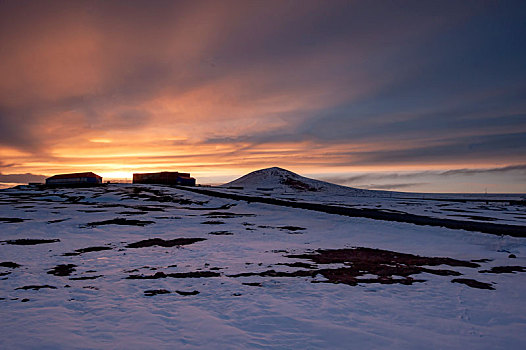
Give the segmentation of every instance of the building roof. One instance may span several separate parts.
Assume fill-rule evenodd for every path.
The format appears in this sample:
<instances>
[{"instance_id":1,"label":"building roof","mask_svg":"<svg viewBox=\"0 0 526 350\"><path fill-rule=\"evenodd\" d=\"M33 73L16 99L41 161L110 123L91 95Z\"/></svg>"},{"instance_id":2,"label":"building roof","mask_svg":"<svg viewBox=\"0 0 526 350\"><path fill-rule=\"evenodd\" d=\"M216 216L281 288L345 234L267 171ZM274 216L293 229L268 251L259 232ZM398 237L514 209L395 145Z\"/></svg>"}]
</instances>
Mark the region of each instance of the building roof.
<instances>
[{"instance_id":1,"label":"building roof","mask_svg":"<svg viewBox=\"0 0 526 350\"><path fill-rule=\"evenodd\" d=\"M61 174L55 175L47 179L60 179L75 178L94 177L102 179L102 177L93 173L94 172L82 172L84 173L79 173Z\"/></svg>"},{"instance_id":2,"label":"building roof","mask_svg":"<svg viewBox=\"0 0 526 350\"><path fill-rule=\"evenodd\" d=\"M135 175L162 175L160 174L167 175L173 175L186 174L190 174L188 173L183 173L176 171L164 171L160 172L156 172L140 173L132 173Z\"/></svg>"}]
</instances>

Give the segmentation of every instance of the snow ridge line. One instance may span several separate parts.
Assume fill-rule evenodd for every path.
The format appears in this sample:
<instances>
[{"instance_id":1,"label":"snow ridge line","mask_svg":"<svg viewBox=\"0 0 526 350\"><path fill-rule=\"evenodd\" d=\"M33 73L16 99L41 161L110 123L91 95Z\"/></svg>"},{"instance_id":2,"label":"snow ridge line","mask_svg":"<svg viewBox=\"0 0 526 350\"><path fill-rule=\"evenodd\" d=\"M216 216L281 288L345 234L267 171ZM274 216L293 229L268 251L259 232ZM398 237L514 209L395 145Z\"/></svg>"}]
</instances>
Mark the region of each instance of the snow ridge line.
<instances>
[{"instance_id":1,"label":"snow ridge line","mask_svg":"<svg viewBox=\"0 0 526 350\"><path fill-rule=\"evenodd\" d=\"M264 197L259 197L228 193L219 192L212 190L198 188L178 186L169 186L179 189L211 196L236 200L241 200L249 202L256 202L281 206L304 209L352 217L361 217L376 220L400 222L413 224L423 226L437 226L452 229L460 229L497 235L505 235L526 238L526 226L468 221L440 218L434 218L416 214L387 212L379 210L366 208L361 209L322 204L306 202L295 202L279 199Z\"/></svg>"}]
</instances>

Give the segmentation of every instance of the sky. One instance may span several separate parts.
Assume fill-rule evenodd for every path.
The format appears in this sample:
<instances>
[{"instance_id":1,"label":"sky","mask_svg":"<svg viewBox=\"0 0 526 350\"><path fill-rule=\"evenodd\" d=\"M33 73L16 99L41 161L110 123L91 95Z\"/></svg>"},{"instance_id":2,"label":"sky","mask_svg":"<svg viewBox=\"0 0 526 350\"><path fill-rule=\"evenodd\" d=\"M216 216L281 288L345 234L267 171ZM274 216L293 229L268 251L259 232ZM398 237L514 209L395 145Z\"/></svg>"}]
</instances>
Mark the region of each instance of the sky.
<instances>
[{"instance_id":1,"label":"sky","mask_svg":"<svg viewBox=\"0 0 526 350\"><path fill-rule=\"evenodd\" d=\"M491 192L526 193L526 1L272 1L7 1L0 2L0 183L6 185L40 180L57 173L92 171L107 179L130 178L133 172L166 171L190 172L201 183L221 183L261 168L279 166L301 174L355 187L420 192Z\"/></svg>"}]
</instances>

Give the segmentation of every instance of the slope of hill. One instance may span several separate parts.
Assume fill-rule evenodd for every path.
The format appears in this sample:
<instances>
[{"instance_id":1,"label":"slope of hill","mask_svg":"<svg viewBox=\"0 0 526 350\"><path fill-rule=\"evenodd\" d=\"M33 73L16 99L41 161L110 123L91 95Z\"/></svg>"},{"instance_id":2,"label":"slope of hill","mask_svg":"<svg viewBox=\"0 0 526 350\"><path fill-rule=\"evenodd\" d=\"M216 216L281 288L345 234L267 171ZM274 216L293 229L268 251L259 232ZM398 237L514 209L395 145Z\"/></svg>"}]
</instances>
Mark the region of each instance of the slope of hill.
<instances>
[{"instance_id":1,"label":"slope of hill","mask_svg":"<svg viewBox=\"0 0 526 350\"><path fill-rule=\"evenodd\" d=\"M278 167L272 167L251 172L233 181L210 190L227 194L239 195L313 203L325 205L349 207L384 211L424 216L434 218L497 223L511 225L521 225L526 220L522 214L521 195L444 194L424 193L409 193L389 191L366 190L343 186L309 178Z\"/></svg>"},{"instance_id":2,"label":"slope of hill","mask_svg":"<svg viewBox=\"0 0 526 350\"><path fill-rule=\"evenodd\" d=\"M280 192L317 192L321 194L356 195L363 196L376 196L384 192L358 189L334 184L305 177L279 167L272 167L251 172L233 181L223 185L220 187L243 187L244 190L262 190Z\"/></svg>"}]
</instances>

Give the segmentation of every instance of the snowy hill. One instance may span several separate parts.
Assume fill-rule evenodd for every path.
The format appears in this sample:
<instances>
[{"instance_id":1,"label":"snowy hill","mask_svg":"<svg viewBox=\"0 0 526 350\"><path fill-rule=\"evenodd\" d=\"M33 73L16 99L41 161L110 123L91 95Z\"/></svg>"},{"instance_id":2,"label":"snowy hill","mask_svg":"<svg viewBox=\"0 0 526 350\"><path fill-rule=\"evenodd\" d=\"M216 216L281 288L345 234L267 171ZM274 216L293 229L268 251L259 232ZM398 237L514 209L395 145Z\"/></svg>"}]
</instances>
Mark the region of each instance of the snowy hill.
<instances>
[{"instance_id":1,"label":"snowy hill","mask_svg":"<svg viewBox=\"0 0 526 350\"><path fill-rule=\"evenodd\" d=\"M233 181L223 185L220 187L243 187L244 190L262 190L280 192L319 192L325 194L352 195L367 196L376 196L383 191L374 191L358 189L334 184L305 177L279 167L272 167L255 171L241 177Z\"/></svg>"},{"instance_id":2,"label":"snowy hill","mask_svg":"<svg viewBox=\"0 0 526 350\"><path fill-rule=\"evenodd\" d=\"M211 189L216 192L227 194L279 199L289 201L314 203L335 206L351 207L363 209L379 210L425 216L433 218L485 222L513 225L526 222L526 218L522 215L522 207L508 204L522 200L520 195L497 196L480 198L478 194L453 194L409 193L391 191L367 190L344 186L305 177L279 167L272 167L251 172L233 181Z\"/></svg>"}]
</instances>

